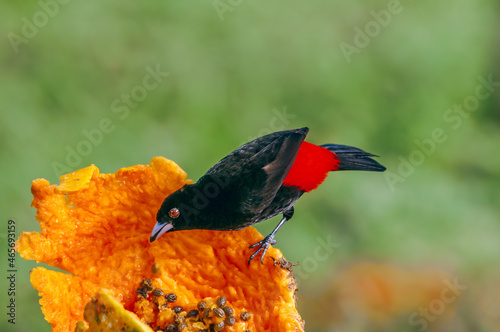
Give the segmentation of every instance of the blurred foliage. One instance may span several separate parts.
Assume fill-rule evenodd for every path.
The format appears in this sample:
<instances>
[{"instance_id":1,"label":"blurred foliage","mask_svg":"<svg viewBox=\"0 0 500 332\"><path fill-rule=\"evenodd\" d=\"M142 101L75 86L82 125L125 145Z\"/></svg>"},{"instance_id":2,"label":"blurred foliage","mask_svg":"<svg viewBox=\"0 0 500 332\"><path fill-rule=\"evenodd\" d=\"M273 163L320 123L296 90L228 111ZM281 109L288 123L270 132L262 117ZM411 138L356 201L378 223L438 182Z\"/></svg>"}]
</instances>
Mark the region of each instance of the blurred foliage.
<instances>
[{"instance_id":1,"label":"blurred foliage","mask_svg":"<svg viewBox=\"0 0 500 332\"><path fill-rule=\"evenodd\" d=\"M59 174L53 169L56 161L74 170L94 163L104 172L113 172L120 167L147 163L158 154L176 161L194 180L239 144L272 130L309 126L309 142L350 144L377 154L389 171L384 174L347 172L331 175L322 187L298 201L294 219L277 234L278 246L290 261L302 263L299 300L309 330L355 331L418 330L409 318L418 308L393 311L392 319L374 325L369 310L343 306L343 297L324 298L323 290L338 284L343 270L364 261L375 261L398 268L437 269L469 286L458 300L447 305L453 313L429 323L428 331L494 331L500 326L498 271L500 247L500 152L500 95L496 87L470 111L451 113L454 105L464 105L468 97L474 96L482 78L500 81L497 1L401 1L398 14L392 14L363 48L347 59L341 48L343 42L354 46L357 31L376 21L374 14L393 6L394 1L248 1L187 3L167 1L144 2L115 0L107 2L70 2L52 7L53 15L43 22L43 9L38 2L6 2L2 7L0 22L4 36L0 50L2 72L0 76L2 185L0 204L3 213L2 248L6 248L7 219L15 219L18 232L39 230L31 205L30 180L43 177L57 184ZM1 331L49 331L39 308L36 293L29 283L29 270L36 264L17 257L17 319L15 327L2 318ZM125 113L116 109L132 91L138 93L150 68L170 73L165 79ZM85 149L86 134L99 127L104 118L110 120L112 130L101 135L72 166L67 166L68 150ZM40 28L15 51L10 41L14 33L22 37L27 21L32 23L35 15ZM328 237L340 245L324 259L313 258L316 248ZM415 141L428 142L434 130L441 129L444 137L427 155ZM276 223L275 218L256 227L267 234ZM389 294L392 283L376 284ZM333 303L344 308L331 315ZM228 6L222 14L216 3ZM413 169L402 166L413 159ZM2 294L8 286L2 277ZM408 300L416 306L428 304Z\"/></svg>"}]
</instances>

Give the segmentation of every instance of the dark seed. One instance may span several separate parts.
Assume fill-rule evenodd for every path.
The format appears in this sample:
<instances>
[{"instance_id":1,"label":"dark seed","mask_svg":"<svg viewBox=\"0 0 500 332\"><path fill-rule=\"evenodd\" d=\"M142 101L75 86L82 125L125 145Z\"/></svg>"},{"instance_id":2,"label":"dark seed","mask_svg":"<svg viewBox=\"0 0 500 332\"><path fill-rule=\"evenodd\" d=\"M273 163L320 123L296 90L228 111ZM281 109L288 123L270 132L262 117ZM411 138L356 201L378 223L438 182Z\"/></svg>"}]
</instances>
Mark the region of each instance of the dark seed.
<instances>
[{"instance_id":1,"label":"dark seed","mask_svg":"<svg viewBox=\"0 0 500 332\"><path fill-rule=\"evenodd\" d=\"M166 327L165 331L168 332L172 332L176 331L177 328L176 327L174 324L168 324Z\"/></svg>"},{"instance_id":2,"label":"dark seed","mask_svg":"<svg viewBox=\"0 0 500 332\"><path fill-rule=\"evenodd\" d=\"M225 325L224 321L221 321L221 322L214 324L214 330L218 332L224 330L225 326Z\"/></svg>"},{"instance_id":3,"label":"dark seed","mask_svg":"<svg viewBox=\"0 0 500 332\"><path fill-rule=\"evenodd\" d=\"M208 308L204 310L203 315L204 317L208 318L210 315L211 309Z\"/></svg>"},{"instance_id":4,"label":"dark seed","mask_svg":"<svg viewBox=\"0 0 500 332\"><path fill-rule=\"evenodd\" d=\"M164 294L163 290L159 288L157 288L153 290L152 293L155 296L160 297L158 296L163 296Z\"/></svg>"},{"instance_id":5,"label":"dark seed","mask_svg":"<svg viewBox=\"0 0 500 332\"><path fill-rule=\"evenodd\" d=\"M206 302L202 300L203 301L201 301L197 304L198 310L203 311L206 307Z\"/></svg>"},{"instance_id":6,"label":"dark seed","mask_svg":"<svg viewBox=\"0 0 500 332\"><path fill-rule=\"evenodd\" d=\"M173 293L170 293L165 295L166 300L171 303L175 302L177 300L177 296Z\"/></svg>"},{"instance_id":7,"label":"dark seed","mask_svg":"<svg viewBox=\"0 0 500 332\"><path fill-rule=\"evenodd\" d=\"M217 302L217 306L221 308L225 306L227 300L226 297L222 296L218 298L216 302Z\"/></svg>"},{"instance_id":8,"label":"dark seed","mask_svg":"<svg viewBox=\"0 0 500 332\"><path fill-rule=\"evenodd\" d=\"M228 316L232 316L234 313L233 309L231 307L227 306L226 305L223 309L226 315Z\"/></svg>"},{"instance_id":9,"label":"dark seed","mask_svg":"<svg viewBox=\"0 0 500 332\"><path fill-rule=\"evenodd\" d=\"M136 290L136 294L142 296L143 298L147 298L147 294L146 290L142 289L141 290L140 288Z\"/></svg>"},{"instance_id":10,"label":"dark seed","mask_svg":"<svg viewBox=\"0 0 500 332\"><path fill-rule=\"evenodd\" d=\"M215 308L214 307L213 312L216 317L222 318L226 316L225 315L224 311L220 308Z\"/></svg>"},{"instance_id":11,"label":"dark seed","mask_svg":"<svg viewBox=\"0 0 500 332\"><path fill-rule=\"evenodd\" d=\"M251 318L251 314L250 313L245 311L246 312L241 313L240 318L245 321L247 321Z\"/></svg>"},{"instance_id":12,"label":"dark seed","mask_svg":"<svg viewBox=\"0 0 500 332\"><path fill-rule=\"evenodd\" d=\"M199 316L198 315L198 310L194 309L190 311L189 311L186 316L186 318L193 317Z\"/></svg>"},{"instance_id":13,"label":"dark seed","mask_svg":"<svg viewBox=\"0 0 500 332\"><path fill-rule=\"evenodd\" d=\"M181 331L185 329L186 327L187 329L187 325L184 323L180 323L178 326L178 330Z\"/></svg>"},{"instance_id":14,"label":"dark seed","mask_svg":"<svg viewBox=\"0 0 500 332\"><path fill-rule=\"evenodd\" d=\"M178 314L179 313L184 309L180 306L175 306L174 308L173 306L173 311Z\"/></svg>"},{"instance_id":15,"label":"dark seed","mask_svg":"<svg viewBox=\"0 0 500 332\"><path fill-rule=\"evenodd\" d=\"M230 316L225 319L225 324L229 326L233 326L234 325L236 321L234 317L232 316Z\"/></svg>"}]
</instances>

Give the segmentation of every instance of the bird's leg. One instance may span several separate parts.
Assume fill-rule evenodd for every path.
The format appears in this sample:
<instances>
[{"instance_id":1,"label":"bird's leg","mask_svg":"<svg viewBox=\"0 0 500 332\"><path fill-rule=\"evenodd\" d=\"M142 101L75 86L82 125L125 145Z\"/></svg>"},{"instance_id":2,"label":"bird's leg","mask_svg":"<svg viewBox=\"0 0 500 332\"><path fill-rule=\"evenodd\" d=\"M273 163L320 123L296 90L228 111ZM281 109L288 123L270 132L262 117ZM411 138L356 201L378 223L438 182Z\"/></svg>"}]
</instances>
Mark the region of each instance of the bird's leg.
<instances>
[{"instance_id":1,"label":"bird's leg","mask_svg":"<svg viewBox=\"0 0 500 332\"><path fill-rule=\"evenodd\" d=\"M250 246L249 248L253 248L259 246L259 247L250 257L248 261L248 265L250 265L251 260L262 251L261 260L261 264L263 264L263 260L266 253L270 245L276 244L274 237L276 233L283 225L286 221L291 219L294 213L294 209L292 205L292 207L283 213L283 217L279 223L273 231L262 240Z\"/></svg>"}]
</instances>

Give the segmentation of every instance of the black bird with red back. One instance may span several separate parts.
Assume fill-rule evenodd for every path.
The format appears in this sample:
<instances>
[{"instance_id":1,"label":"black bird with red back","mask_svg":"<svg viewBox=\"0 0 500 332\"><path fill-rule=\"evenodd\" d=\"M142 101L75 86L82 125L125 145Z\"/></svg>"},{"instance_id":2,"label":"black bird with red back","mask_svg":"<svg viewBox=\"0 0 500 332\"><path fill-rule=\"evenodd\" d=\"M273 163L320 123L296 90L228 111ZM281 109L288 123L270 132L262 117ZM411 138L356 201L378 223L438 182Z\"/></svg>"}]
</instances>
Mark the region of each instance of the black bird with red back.
<instances>
[{"instance_id":1,"label":"black bird with red back","mask_svg":"<svg viewBox=\"0 0 500 332\"><path fill-rule=\"evenodd\" d=\"M238 230L281 214L283 217L275 229L261 241L254 244L250 248L259 247L249 258L248 263L261 252L261 264L269 246L276 243L274 238L276 233L283 224L293 216L295 202L305 193L316 189L326 178L330 171L357 170L383 172L386 168L371 158L376 156L354 147L334 144L315 145L304 140L308 132L308 127L271 133L243 145L222 159L194 184L186 185L166 197L157 214L157 221L150 238L151 242L168 232L198 229L225 231Z\"/></svg>"}]
</instances>

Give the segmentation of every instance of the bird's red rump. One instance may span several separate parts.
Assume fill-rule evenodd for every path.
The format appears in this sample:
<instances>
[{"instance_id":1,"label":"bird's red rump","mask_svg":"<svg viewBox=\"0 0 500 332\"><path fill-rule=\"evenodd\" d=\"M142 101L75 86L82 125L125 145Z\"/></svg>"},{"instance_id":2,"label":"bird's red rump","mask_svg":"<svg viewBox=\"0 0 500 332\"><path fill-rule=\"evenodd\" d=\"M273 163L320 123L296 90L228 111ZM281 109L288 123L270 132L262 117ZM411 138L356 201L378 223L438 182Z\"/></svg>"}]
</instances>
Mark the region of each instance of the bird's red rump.
<instances>
[{"instance_id":1,"label":"bird's red rump","mask_svg":"<svg viewBox=\"0 0 500 332\"><path fill-rule=\"evenodd\" d=\"M325 148L309 143L304 141L301 145L295 161L283 183L285 186L295 186L307 192L316 189L325 179L330 171L334 171L338 169L339 161L335 154Z\"/></svg>"}]
</instances>

